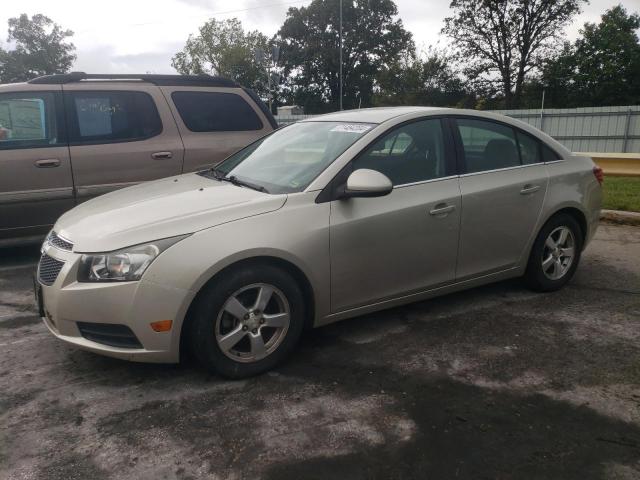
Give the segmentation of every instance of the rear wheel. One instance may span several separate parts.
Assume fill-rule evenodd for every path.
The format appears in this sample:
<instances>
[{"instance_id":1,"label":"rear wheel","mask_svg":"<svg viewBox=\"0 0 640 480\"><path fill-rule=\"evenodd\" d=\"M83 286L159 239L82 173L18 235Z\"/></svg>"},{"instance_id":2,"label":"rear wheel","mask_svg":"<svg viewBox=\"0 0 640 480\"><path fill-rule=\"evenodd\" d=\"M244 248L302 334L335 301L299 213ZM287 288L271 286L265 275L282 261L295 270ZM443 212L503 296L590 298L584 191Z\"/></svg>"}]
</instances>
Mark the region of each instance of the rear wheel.
<instances>
[{"instance_id":1,"label":"rear wheel","mask_svg":"<svg viewBox=\"0 0 640 480\"><path fill-rule=\"evenodd\" d=\"M580 226L572 216L564 214L560 214L551 218L543 227L539 233L533 246L524 278L529 287L538 291L551 291L558 290L568 282L574 274L579 262L583 243L583 239Z\"/></svg>"},{"instance_id":2,"label":"rear wheel","mask_svg":"<svg viewBox=\"0 0 640 480\"><path fill-rule=\"evenodd\" d=\"M268 265L262 265L233 270L214 280L200 296L195 307L191 336L192 347L198 359L209 369L231 378L242 378L258 374L272 368L286 357L296 345L302 332L304 323L304 305L301 290L291 276L279 269Z\"/></svg>"}]
</instances>

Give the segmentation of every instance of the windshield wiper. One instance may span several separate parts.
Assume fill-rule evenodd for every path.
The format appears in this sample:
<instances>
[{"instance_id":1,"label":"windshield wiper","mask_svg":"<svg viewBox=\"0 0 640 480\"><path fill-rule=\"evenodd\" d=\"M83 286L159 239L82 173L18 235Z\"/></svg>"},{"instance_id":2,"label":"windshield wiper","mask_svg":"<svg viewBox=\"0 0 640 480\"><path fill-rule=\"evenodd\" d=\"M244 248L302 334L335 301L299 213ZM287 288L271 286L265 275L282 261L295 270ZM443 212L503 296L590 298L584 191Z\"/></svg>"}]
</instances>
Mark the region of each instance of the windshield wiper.
<instances>
[{"instance_id":1,"label":"windshield wiper","mask_svg":"<svg viewBox=\"0 0 640 480\"><path fill-rule=\"evenodd\" d=\"M228 181L234 185L247 187L265 193L269 193L267 189L263 186L255 184L241 180L239 180L236 176L232 175L233 176L225 177L220 178L223 180Z\"/></svg>"},{"instance_id":2,"label":"windshield wiper","mask_svg":"<svg viewBox=\"0 0 640 480\"><path fill-rule=\"evenodd\" d=\"M217 181L226 181L232 183L233 185L245 187L258 191L265 193L270 193L265 187L245 181L238 179L235 175L226 176L216 169L214 168L209 171Z\"/></svg>"}]
</instances>

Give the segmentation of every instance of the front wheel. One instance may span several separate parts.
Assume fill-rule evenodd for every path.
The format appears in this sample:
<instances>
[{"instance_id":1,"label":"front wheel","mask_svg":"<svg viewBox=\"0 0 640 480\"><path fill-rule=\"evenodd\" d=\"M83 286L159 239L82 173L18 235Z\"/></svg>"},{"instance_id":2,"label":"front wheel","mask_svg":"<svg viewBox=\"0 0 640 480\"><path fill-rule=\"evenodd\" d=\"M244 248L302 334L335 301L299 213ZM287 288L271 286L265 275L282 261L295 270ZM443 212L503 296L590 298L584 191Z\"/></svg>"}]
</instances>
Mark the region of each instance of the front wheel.
<instances>
[{"instance_id":1,"label":"front wheel","mask_svg":"<svg viewBox=\"0 0 640 480\"><path fill-rule=\"evenodd\" d=\"M291 352L300 338L304 324L304 300L300 289L292 277L284 271L268 265L262 265L233 270L215 279L202 293L197 301L191 331L191 345L199 361L209 369L231 378L243 378L261 373L272 368Z\"/></svg>"},{"instance_id":2,"label":"front wheel","mask_svg":"<svg viewBox=\"0 0 640 480\"><path fill-rule=\"evenodd\" d=\"M583 238L580 226L572 216L564 214L560 214L551 218L543 227L539 233L533 246L524 278L529 287L537 291L554 291L560 289L571 279L574 274L579 262L583 244Z\"/></svg>"}]
</instances>

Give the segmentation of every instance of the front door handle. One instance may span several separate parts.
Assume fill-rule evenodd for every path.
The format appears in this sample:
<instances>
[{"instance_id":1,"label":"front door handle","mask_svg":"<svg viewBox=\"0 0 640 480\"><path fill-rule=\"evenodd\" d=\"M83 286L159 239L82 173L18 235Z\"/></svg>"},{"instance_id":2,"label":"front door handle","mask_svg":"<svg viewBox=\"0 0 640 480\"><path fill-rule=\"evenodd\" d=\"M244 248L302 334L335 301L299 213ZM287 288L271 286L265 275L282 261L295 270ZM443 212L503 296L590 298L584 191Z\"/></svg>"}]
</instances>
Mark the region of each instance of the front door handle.
<instances>
[{"instance_id":1,"label":"front door handle","mask_svg":"<svg viewBox=\"0 0 640 480\"><path fill-rule=\"evenodd\" d=\"M151 154L152 159L169 159L173 156L172 152L168 151L162 151L160 152L156 152Z\"/></svg>"},{"instance_id":2,"label":"front door handle","mask_svg":"<svg viewBox=\"0 0 640 480\"><path fill-rule=\"evenodd\" d=\"M441 204L437 204L434 208L429 211L430 215L435 216L445 216L451 212L455 210L455 205L448 205L443 203Z\"/></svg>"},{"instance_id":3,"label":"front door handle","mask_svg":"<svg viewBox=\"0 0 640 480\"><path fill-rule=\"evenodd\" d=\"M531 194L537 192L540 188L540 186L538 185L527 184L520 190L520 194L524 195Z\"/></svg>"},{"instance_id":4,"label":"front door handle","mask_svg":"<svg viewBox=\"0 0 640 480\"><path fill-rule=\"evenodd\" d=\"M51 168L60 166L61 163L59 159L52 158L54 159L44 159L38 160L34 162L34 165L39 168Z\"/></svg>"}]
</instances>

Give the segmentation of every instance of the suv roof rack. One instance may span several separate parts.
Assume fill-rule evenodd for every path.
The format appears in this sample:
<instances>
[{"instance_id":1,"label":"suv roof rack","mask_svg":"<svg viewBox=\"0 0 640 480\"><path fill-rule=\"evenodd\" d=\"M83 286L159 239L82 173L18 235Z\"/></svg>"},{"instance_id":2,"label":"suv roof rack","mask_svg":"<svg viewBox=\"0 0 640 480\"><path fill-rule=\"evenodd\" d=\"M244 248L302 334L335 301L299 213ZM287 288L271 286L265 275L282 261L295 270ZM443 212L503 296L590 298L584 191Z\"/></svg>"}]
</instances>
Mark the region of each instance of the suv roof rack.
<instances>
[{"instance_id":1,"label":"suv roof rack","mask_svg":"<svg viewBox=\"0 0 640 480\"><path fill-rule=\"evenodd\" d=\"M82 72L72 72L65 74L58 74L42 76L32 79L27 83L36 84L65 84L87 80L109 80L132 81L143 81L151 83L158 86L189 86L194 87L198 86L239 88L241 86L234 81L221 77L208 75L204 74L200 75L177 75L155 74L89 74Z\"/></svg>"}]
</instances>

